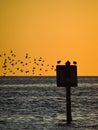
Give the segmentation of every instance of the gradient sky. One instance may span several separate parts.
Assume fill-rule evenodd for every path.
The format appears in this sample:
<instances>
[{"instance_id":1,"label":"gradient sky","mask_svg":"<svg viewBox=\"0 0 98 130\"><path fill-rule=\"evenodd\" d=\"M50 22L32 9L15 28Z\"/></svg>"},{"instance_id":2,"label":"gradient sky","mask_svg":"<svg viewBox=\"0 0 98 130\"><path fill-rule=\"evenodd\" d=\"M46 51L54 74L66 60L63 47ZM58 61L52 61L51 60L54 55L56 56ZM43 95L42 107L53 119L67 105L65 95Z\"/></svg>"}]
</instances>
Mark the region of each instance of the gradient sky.
<instances>
[{"instance_id":1,"label":"gradient sky","mask_svg":"<svg viewBox=\"0 0 98 130\"><path fill-rule=\"evenodd\" d=\"M33 58L37 57L37 58L41 56L42 57L47 61L47 64L56 65L56 61L60 59L62 62L62 64L64 64L66 60L70 60L72 62L75 60L78 64L77 63L78 69L78 75L98 75L98 0L4 0L0 1L0 54L7 53L7 56L12 49L19 59L25 60L24 57L26 53L30 53L28 54ZM49 75L55 75L55 71L50 71L46 74ZM1 76L3 72L2 65L0 65L1 75L0 73ZM17 72L14 67L14 69L16 73L16 75L21 75L21 73ZM0 60L1 64L2 64L5 57L3 55L3 59ZM11 75L10 72L6 71L8 75ZM31 64L28 68L32 68ZM42 74L45 75L45 73Z\"/></svg>"}]
</instances>

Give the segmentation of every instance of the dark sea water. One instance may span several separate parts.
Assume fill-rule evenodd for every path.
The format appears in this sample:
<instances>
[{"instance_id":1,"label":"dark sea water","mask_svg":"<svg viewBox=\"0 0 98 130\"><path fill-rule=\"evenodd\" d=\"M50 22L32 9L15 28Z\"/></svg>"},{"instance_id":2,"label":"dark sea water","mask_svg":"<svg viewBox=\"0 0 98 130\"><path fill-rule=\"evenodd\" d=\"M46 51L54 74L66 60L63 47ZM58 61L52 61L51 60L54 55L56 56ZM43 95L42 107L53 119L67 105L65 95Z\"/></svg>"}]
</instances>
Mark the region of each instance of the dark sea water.
<instances>
[{"instance_id":1,"label":"dark sea water","mask_svg":"<svg viewBox=\"0 0 98 130\"><path fill-rule=\"evenodd\" d=\"M71 90L72 115L73 120L71 124L67 126L66 119L66 88L61 87L57 87L56 82L56 77L0 77L0 130L98 130L98 77L78 77L78 87L72 87Z\"/></svg>"}]
</instances>

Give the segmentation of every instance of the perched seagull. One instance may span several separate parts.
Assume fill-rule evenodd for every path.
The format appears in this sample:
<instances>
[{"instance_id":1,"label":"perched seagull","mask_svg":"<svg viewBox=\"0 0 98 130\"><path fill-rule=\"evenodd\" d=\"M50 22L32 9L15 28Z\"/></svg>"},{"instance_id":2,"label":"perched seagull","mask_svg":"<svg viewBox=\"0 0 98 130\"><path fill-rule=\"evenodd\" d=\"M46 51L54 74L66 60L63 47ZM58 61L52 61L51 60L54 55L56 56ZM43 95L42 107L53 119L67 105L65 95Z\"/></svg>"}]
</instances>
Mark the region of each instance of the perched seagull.
<instances>
[{"instance_id":1,"label":"perched seagull","mask_svg":"<svg viewBox=\"0 0 98 130\"><path fill-rule=\"evenodd\" d=\"M57 61L57 64L60 64L61 62L61 60Z\"/></svg>"},{"instance_id":2,"label":"perched seagull","mask_svg":"<svg viewBox=\"0 0 98 130\"><path fill-rule=\"evenodd\" d=\"M73 64L76 65L78 63L75 61L73 61Z\"/></svg>"}]
</instances>

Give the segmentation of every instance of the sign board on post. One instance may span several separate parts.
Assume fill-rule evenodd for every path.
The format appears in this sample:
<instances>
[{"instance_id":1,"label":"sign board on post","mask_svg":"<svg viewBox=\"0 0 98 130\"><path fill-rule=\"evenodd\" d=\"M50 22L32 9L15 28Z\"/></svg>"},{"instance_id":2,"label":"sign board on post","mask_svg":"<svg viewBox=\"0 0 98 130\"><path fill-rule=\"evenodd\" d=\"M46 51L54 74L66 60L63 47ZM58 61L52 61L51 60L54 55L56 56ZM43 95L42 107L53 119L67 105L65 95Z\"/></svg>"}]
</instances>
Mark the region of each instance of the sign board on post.
<instances>
[{"instance_id":1,"label":"sign board on post","mask_svg":"<svg viewBox=\"0 0 98 130\"><path fill-rule=\"evenodd\" d=\"M67 60L66 65L58 65L56 66L57 78L57 86L60 87L66 87L66 110L67 114L66 112L67 116L67 123L70 124L72 120L71 111L71 86L77 86L77 68L76 64L75 66L76 62L72 62L74 63L74 65L70 65L70 62L68 61Z\"/></svg>"},{"instance_id":2,"label":"sign board on post","mask_svg":"<svg viewBox=\"0 0 98 130\"><path fill-rule=\"evenodd\" d=\"M56 68L57 72L56 70L57 74L57 86L60 87L74 86L77 86L77 66L75 65L65 66L67 65L57 65Z\"/></svg>"}]
</instances>

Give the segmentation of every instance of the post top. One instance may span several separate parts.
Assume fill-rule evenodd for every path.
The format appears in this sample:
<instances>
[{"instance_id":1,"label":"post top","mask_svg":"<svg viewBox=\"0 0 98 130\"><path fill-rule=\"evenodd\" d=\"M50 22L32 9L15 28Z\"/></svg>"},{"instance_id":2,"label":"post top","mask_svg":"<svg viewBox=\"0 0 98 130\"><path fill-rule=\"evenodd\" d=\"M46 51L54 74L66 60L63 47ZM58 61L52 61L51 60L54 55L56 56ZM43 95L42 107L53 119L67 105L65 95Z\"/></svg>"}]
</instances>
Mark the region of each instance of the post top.
<instances>
[{"instance_id":1,"label":"post top","mask_svg":"<svg viewBox=\"0 0 98 130\"><path fill-rule=\"evenodd\" d=\"M66 66L70 66L70 61L68 60L65 64Z\"/></svg>"}]
</instances>

